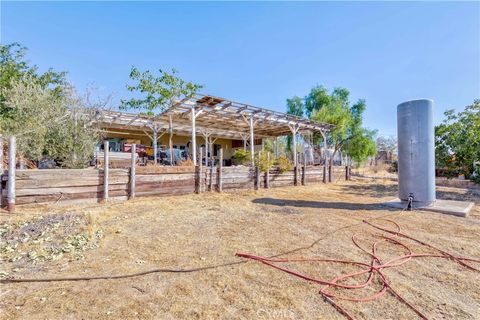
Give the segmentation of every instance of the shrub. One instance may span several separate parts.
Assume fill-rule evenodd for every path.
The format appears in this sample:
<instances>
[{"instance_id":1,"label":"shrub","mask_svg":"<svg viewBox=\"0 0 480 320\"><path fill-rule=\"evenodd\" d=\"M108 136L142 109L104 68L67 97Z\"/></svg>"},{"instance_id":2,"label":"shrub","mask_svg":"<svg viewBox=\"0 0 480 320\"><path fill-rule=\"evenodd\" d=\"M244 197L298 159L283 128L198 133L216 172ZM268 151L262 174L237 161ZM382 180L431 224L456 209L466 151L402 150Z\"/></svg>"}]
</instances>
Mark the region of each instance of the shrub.
<instances>
[{"instance_id":1,"label":"shrub","mask_svg":"<svg viewBox=\"0 0 480 320\"><path fill-rule=\"evenodd\" d=\"M274 161L273 157L270 157L270 159L268 162L268 157L266 152L262 152L259 158L258 155L255 160L256 167L257 166L258 166L260 171L263 172L268 172L266 171L273 167L274 163Z\"/></svg>"},{"instance_id":2,"label":"shrub","mask_svg":"<svg viewBox=\"0 0 480 320\"><path fill-rule=\"evenodd\" d=\"M241 149L236 149L232 157L232 159L235 165L250 165L251 163L251 153L248 151Z\"/></svg>"},{"instance_id":3,"label":"shrub","mask_svg":"<svg viewBox=\"0 0 480 320\"><path fill-rule=\"evenodd\" d=\"M293 166L291 162L286 156L282 155L274 162L275 166L277 166L280 173L281 173L292 170L293 168Z\"/></svg>"}]
</instances>

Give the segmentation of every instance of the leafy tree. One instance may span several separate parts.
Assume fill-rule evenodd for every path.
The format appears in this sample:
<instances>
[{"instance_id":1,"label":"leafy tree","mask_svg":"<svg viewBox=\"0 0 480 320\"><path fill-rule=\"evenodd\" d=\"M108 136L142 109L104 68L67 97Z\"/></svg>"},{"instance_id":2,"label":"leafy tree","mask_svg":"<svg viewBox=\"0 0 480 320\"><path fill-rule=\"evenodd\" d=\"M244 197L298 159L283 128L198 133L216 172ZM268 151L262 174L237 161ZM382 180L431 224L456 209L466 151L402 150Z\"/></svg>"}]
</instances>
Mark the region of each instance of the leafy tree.
<instances>
[{"instance_id":1,"label":"leafy tree","mask_svg":"<svg viewBox=\"0 0 480 320\"><path fill-rule=\"evenodd\" d=\"M294 115L294 116L303 117L304 113L304 105L303 101L300 97L296 96L295 96L290 99L287 99L287 114ZM288 135L287 138L287 142L286 147L288 152L292 152L292 147L293 139L292 135Z\"/></svg>"},{"instance_id":2,"label":"leafy tree","mask_svg":"<svg viewBox=\"0 0 480 320\"><path fill-rule=\"evenodd\" d=\"M387 151L392 153L395 154L397 153L397 140L393 137L389 137L379 136L376 141L377 151Z\"/></svg>"},{"instance_id":3,"label":"leafy tree","mask_svg":"<svg viewBox=\"0 0 480 320\"><path fill-rule=\"evenodd\" d=\"M8 117L0 117L0 133L5 136L12 135L17 136L18 154L21 158L35 161L45 157L57 160L62 166L70 168L78 168L87 166L89 161L92 157L95 145L99 138L99 129L94 121L97 114L94 108L85 106L84 101L78 97L72 87L63 87L60 97L53 91L44 87L32 76L25 76L21 79L12 81L10 88L0 90L1 94L5 97L4 105L12 111Z\"/></svg>"},{"instance_id":4,"label":"leafy tree","mask_svg":"<svg viewBox=\"0 0 480 320\"><path fill-rule=\"evenodd\" d=\"M292 97L294 98L288 99L287 100L287 114L294 115L294 116L303 117L304 113L304 106L303 101L300 97L296 96Z\"/></svg>"},{"instance_id":5,"label":"leafy tree","mask_svg":"<svg viewBox=\"0 0 480 320\"><path fill-rule=\"evenodd\" d=\"M445 112L446 119L440 125L436 126L435 131L436 163L437 168L447 168L447 175L451 176L459 174L464 174L467 178L472 176L480 181L480 172L475 172L475 164L480 161L480 100L475 100L473 104L466 107L465 110L456 114L453 109Z\"/></svg>"},{"instance_id":6,"label":"leafy tree","mask_svg":"<svg viewBox=\"0 0 480 320\"><path fill-rule=\"evenodd\" d=\"M141 97L121 101L121 109L132 109L145 110L148 115L157 115L161 113L174 105L174 103L183 98L191 98L204 86L194 83L185 81L178 76L178 72L173 68L170 72L160 69L158 77L148 70L143 72L139 71L136 67L132 67L130 74L130 78L137 84L133 85L127 85L127 89L132 92L137 92ZM157 138L158 128L152 124L153 137L154 155L155 164L157 161ZM172 145L171 140L172 134L172 128L170 128L170 149L172 153Z\"/></svg>"},{"instance_id":7,"label":"leafy tree","mask_svg":"<svg viewBox=\"0 0 480 320\"><path fill-rule=\"evenodd\" d=\"M53 158L66 167L85 167L93 155L94 145L98 142L99 132L95 119L99 105L92 104L86 99L78 97L73 87L68 84L65 78L66 72L56 72L51 69L41 74L35 65L31 65L25 58L27 49L16 42L8 45L0 45L0 134L5 136L12 135L17 136L18 156L30 160L39 160L43 157Z\"/></svg>"},{"instance_id":8,"label":"leafy tree","mask_svg":"<svg viewBox=\"0 0 480 320\"><path fill-rule=\"evenodd\" d=\"M374 138L376 131L368 130L362 127L362 119L366 106L365 100L358 100L355 104L350 105L349 98L350 92L344 88L336 88L330 93L324 86L314 86L303 101L297 97L291 99L287 99L287 112L291 114L302 115L305 113L307 117L313 120L329 123L336 126L327 134L327 141L323 141L324 137L318 133L314 133L313 140L315 144L320 143L328 144L333 146L333 151L330 161L332 161L338 151L341 150L359 164L365 161L369 156L373 156L376 152Z\"/></svg>"},{"instance_id":9,"label":"leafy tree","mask_svg":"<svg viewBox=\"0 0 480 320\"><path fill-rule=\"evenodd\" d=\"M331 94L328 94L324 87L318 86L313 88L306 98L307 109L310 113L310 118L314 120L329 123L336 126L328 133L328 143L333 146L333 152L331 156L331 162L338 151L341 150L358 164L363 163L368 157L376 154L375 145L373 138L377 131L368 130L362 127L362 119L366 106L365 100L360 99L354 104L350 106L349 97L349 91L344 88L335 88Z\"/></svg>"},{"instance_id":10,"label":"leafy tree","mask_svg":"<svg viewBox=\"0 0 480 320\"><path fill-rule=\"evenodd\" d=\"M12 87L13 83L25 77L29 77L29 81L33 82L42 88L47 88L52 91L55 95L61 95L62 89L66 83L66 72L56 72L50 69L44 73L39 73L37 66L29 64L25 57L28 48L22 46L18 43L15 42L7 45L0 44L0 90L4 92ZM0 92L0 116L3 118L11 117L15 116L11 114L14 111L5 104L6 97Z\"/></svg>"}]
</instances>

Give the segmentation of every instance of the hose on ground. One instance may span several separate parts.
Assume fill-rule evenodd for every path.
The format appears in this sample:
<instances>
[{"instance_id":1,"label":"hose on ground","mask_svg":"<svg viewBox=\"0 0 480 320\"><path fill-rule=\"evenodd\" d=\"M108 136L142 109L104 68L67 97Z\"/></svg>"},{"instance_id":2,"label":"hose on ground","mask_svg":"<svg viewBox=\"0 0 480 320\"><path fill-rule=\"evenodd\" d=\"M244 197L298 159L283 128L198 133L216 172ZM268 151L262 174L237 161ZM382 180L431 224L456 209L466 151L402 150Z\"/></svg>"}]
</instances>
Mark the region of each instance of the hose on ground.
<instances>
[{"instance_id":1,"label":"hose on ground","mask_svg":"<svg viewBox=\"0 0 480 320\"><path fill-rule=\"evenodd\" d=\"M334 308L348 319L355 319L342 307L334 300L345 300L355 302L364 302L378 299L388 292L410 308L419 316L423 319L428 319L426 315L417 307L407 300L398 292L393 288L391 283L383 271L384 269L398 267L413 259L422 258L438 258L451 260L472 271L480 272L480 269L471 265L471 263L480 263L480 260L453 255L444 250L412 237L402 232L400 226L395 221L383 219L394 226L395 230L379 226L365 220L363 222L376 229L385 232L390 235L376 235L376 239L371 245L371 250L367 250L361 246L358 240L358 236L354 234L351 239L355 246L363 252L371 257L370 263L346 260L323 258L292 258L278 259L258 256L245 253L237 253L236 255L240 257L260 262L266 265L294 276L308 281L322 285L319 292L327 302L329 302ZM316 278L307 275L290 269L278 264L282 263L328 263L348 265L353 265L359 267L360 271L344 274L329 280ZM366 296L356 296L354 297L332 293L330 289L338 289L353 290L365 288L372 284L375 279L380 283L381 287L377 292ZM379 258L377 247L381 242L388 242L399 248L406 253L384 262ZM398 238L402 238L410 240L422 246L435 251L435 253L414 253L410 247L398 240ZM368 275L366 281L354 284L344 284L347 280L351 280L363 275Z\"/></svg>"}]
</instances>

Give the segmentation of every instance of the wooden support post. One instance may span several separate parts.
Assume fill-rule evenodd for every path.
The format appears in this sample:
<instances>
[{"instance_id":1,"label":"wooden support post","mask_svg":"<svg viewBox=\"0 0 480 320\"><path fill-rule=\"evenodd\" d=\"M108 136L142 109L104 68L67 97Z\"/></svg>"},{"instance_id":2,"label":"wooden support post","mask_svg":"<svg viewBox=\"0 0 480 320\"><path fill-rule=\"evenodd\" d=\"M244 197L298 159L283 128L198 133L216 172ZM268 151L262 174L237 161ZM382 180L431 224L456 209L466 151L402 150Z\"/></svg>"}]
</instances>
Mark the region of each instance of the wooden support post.
<instances>
[{"instance_id":1,"label":"wooden support post","mask_svg":"<svg viewBox=\"0 0 480 320\"><path fill-rule=\"evenodd\" d=\"M210 169L209 173L210 175L208 191L212 191L213 189L213 167L214 165L213 161L210 161Z\"/></svg>"},{"instance_id":2,"label":"wooden support post","mask_svg":"<svg viewBox=\"0 0 480 320\"><path fill-rule=\"evenodd\" d=\"M223 150L224 149L220 148L219 153L219 160L217 176L217 184L218 192L222 192L223 190L222 174L223 168Z\"/></svg>"},{"instance_id":3,"label":"wooden support post","mask_svg":"<svg viewBox=\"0 0 480 320\"><path fill-rule=\"evenodd\" d=\"M303 159L302 176L302 185L304 185L304 187L307 183L307 178L306 174L307 168L307 161L305 155L304 155Z\"/></svg>"},{"instance_id":4,"label":"wooden support post","mask_svg":"<svg viewBox=\"0 0 480 320\"><path fill-rule=\"evenodd\" d=\"M292 136L292 150L293 160L293 164L295 168L298 166L298 161L296 147L297 147L296 130L294 130Z\"/></svg>"},{"instance_id":5,"label":"wooden support post","mask_svg":"<svg viewBox=\"0 0 480 320\"><path fill-rule=\"evenodd\" d=\"M158 145L158 141L157 143L158 137L158 129L156 125L154 125L153 128L153 143L154 161L154 165L157 165L157 161Z\"/></svg>"},{"instance_id":6,"label":"wooden support post","mask_svg":"<svg viewBox=\"0 0 480 320\"><path fill-rule=\"evenodd\" d=\"M349 168L347 164L345 167L345 180L348 181L349 179Z\"/></svg>"},{"instance_id":7,"label":"wooden support post","mask_svg":"<svg viewBox=\"0 0 480 320\"><path fill-rule=\"evenodd\" d=\"M4 171L3 164L3 138L0 134L0 207L2 207L3 203L2 204L3 197L2 193L3 181L3 175Z\"/></svg>"},{"instance_id":8,"label":"wooden support post","mask_svg":"<svg viewBox=\"0 0 480 320\"><path fill-rule=\"evenodd\" d=\"M107 140L105 141L104 142L104 162L103 183L103 200L107 200L109 196L109 168L109 141Z\"/></svg>"},{"instance_id":9,"label":"wooden support post","mask_svg":"<svg viewBox=\"0 0 480 320\"><path fill-rule=\"evenodd\" d=\"M265 173L265 188L270 188L270 152L267 152L267 169Z\"/></svg>"},{"instance_id":10,"label":"wooden support post","mask_svg":"<svg viewBox=\"0 0 480 320\"><path fill-rule=\"evenodd\" d=\"M254 169L254 190L258 190L259 188L259 181L260 171L258 166L255 166Z\"/></svg>"},{"instance_id":11,"label":"wooden support post","mask_svg":"<svg viewBox=\"0 0 480 320\"><path fill-rule=\"evenodd\" d=\"M196 166L197 164L196 154L197 150L196 145L196 121L195 108L196 107L192 106L191 111L191 118L192 134L191 132L192 140L192 157L193 165Z\"/></svg>"},{"instance_id":12,"label":"wooden support post","mask_svg":"<svg viewBox=\"0 0 480 320\"><path fill-rule=\"evenodd\" d=\"M7 193L7 208L9 213L14 213L15 209L15 203L16 199L15 194L16 162L16 140L15 136L10 136L9 140L8 153L8 170Z\"/></svg>"},{"instance_id":13,"label":"wooden support post","mask_svg":"<svg viewBox=\"0 0 480 320\"><path fill-rule=\"evenodd\" d=\"M279 156L278 149L278 135L276 138L275 136L274 145L275 158L276 160Z\"/></svg>"},{"instance_id":14,"label":"wooden support post","mask_svg":"<svg viewBox=\"0 0 480 320\"><path fill-rule=\"evenodd\" d=\"M199 158L200 160L199 165L195 167L196 169L196 187L195 189L198 194L202 192L202 188L203 182L202 177L203 179L203 163L202 159L203 155L203 148L200 148Z\"/></svg>"},{"instance_id":15,"label":"wooden support post","mask_svg":"<svg viewBox=\"0 0 480 320\"><path fill-rule=\"evenodd\" d=\"M206 133L204 133L205 149L205 164L208 168L208 155L209 145L209 141L208 134Z\"/></svg>"},{"instance_id":16,"label":"wooden support post","mask_svg":"<svg viewBox=\"0 0 480 320\"><path fill-rule=\"evenodd\" d=\"M323 138L324 144L324 154L323 156L324 160L323 173L323 183L327 183L327 139L325 133L322 131L320 131L321 134Z\"/></svg>"},{"instance_id":17,"label":"wooden support post","mask_svg":"<svg viewBox=\"0 0 480 320\"><path fill-rule=\"evenodd\" d=\"M169 149L171 164L169 165L173 166L174 162L173 143L173 128L172 117L173 116L169 115ZM196 150L193 151L196 152Z\"/></svg>"},{"instance_id":18,"label":"wooden support post","mask_svg":"<svg viewBox=\"0 0 480 320\"><path fill-rule=\"evenodd\" d=\"M132 144L131 149L131 159L130 178L130 193L129 198L131 199L135 198L136 178L136 144Z\"/></svg>"},{"instance_id":19,"label":"wooden support post","mask_svg":"<svg viewBox=\"0 0 480 320\"><path fill-rule=\"evenodd\" d=\"M250 148L252 167L254 167L255 166L254 161L254 122L253 115L250 115L249 121L250 133Z\"/></svg>"}]
</instances>

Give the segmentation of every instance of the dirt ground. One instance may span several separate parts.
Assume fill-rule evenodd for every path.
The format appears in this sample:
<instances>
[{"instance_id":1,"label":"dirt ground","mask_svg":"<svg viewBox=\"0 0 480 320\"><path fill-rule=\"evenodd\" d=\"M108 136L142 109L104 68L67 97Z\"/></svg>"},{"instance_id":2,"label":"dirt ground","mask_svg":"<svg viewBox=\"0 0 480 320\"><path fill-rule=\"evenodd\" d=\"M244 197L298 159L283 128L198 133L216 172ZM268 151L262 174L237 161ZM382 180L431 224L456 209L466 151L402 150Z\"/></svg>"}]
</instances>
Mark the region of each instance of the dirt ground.
<instances>
[{"instance_id":1,"label":"dirt ground","mask_svg":"<svg viewBox=\"0 0 480 320\"><path fill-rule=\"evenodd\" d=\"M461 256L480 258L480 195L464 189L438 188L437 198L475 201L476 205L468 219L420 211L406 212L385 208L381 203L396 196L396 185L388 181L355 180L350 182L326 185L320 184L264 190L139 199L121 203L80 205L65 207L55 205L20 209L17 215L0 214L4 240L8 238L11 245L1 253L3 276L9 278L33 278L128 274L156 268L187 268L235 263L191 273L154 273L125 279L35 283L0 283L0 318L5 319L345 319L342 315L319 295L320 286L300 279L255 261L246 261L234 255L239 251L263 256L300 257L322 257L369 262L369 257L352 244L351 235L357 233L361 243L367 247L377 231L361 220L384 217L396 221L407 234ZM410 261L400 267L386 269L385 273L394 288L432 319L480 319L480 274L469 270L450 260L425 258ZM388 293L377 300L368 302L335 301L357 319L414 319L418 316L403 303ZM283 265L316 277L328 279L357 269L348 266L327 264L289 264ZM379 246L379 255L386 258L399 255L398 246ZM426 252L419 245L405 241L416 252ZM30 244L43 254L26 254ZM18 229L29 225L29 221L35 221L35 228ZM53 250L38 247L53 242ZM371 220L379 225L386 225L384 219ZM91 241L73 241L83 235ZM58 219L64 213L75 218ZM364 293L378 289L378 284Z\"/></svg>"}]
</instances>

